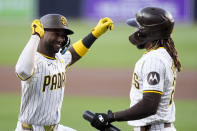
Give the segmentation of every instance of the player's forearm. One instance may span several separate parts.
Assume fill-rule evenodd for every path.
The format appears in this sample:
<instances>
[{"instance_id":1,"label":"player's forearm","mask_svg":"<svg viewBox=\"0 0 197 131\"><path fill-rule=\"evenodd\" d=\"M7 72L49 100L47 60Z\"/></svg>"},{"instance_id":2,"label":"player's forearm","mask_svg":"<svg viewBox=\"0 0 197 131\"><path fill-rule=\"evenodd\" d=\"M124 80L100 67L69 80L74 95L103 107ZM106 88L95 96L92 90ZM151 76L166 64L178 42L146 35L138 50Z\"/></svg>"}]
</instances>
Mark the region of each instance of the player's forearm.
<instances>
[{"instance_id":1,"label":"player's forearm","mask_svg":"<svg viewBox=\"0 0 197 131\"><path fill-rule=\"evenodd\" d=\"M89 49L92 45L96 39L97 38L93 36L91 32L90 34L89 34L83 39L73 44L72 47L69 48L70 53L71 51L72 56L72 60L71 64L75 63L77 61L87 53Z\"/></svg>"},{"instance_id":2,"label":"player's forearm","mask_svg":"<svg viewBox=\"0 0 197 131\"><path fill-rule=\"evenodd\" d=\"M161 95L160 94L152 93L145 93L142 100L138 103L132 107L128 109L123 111L117 112L114 113L115 117L115 120L118 121L123 121L136 120L144 118L155 114L161 98Z\"/></svg>"},{"instance_id":3,"label":"player's forearm","mask_svg":"<svg viewBox=\"0 0 197 131\"><path fill-rule=\"evenodd\" d=\"M40 41L40 37L36 35L32 35L30 39L25 47L22 52L17 62L15 69L16 72L22 80L24 80L31 76L33 72L34 64L34 58L38 45Z\"/></svg>"},{"instance_id":4,"label":"player's forearm","mask_svg":"<svg viewBox=\"0 0 197 131\"><path fill-rule=\"evenodd\" d=\"M82 42L86 47L87 48L89 49L97 38L91 33L89 33L82 41Z\"/></svg>"}]
</instances>

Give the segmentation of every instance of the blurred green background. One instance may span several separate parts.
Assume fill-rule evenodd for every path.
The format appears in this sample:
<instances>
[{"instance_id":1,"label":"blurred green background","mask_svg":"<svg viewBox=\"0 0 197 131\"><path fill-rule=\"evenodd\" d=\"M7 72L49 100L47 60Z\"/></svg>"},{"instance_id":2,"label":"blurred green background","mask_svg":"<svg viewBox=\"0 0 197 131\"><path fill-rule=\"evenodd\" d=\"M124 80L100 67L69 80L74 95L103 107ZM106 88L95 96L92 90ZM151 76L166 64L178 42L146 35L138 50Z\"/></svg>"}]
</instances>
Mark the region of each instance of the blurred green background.
<instances>
[{"instance_id":1,"label":"blurred green background","mask_svg":"<svg viewBox=\"0 0 197 131\"><path fill-rule=\"evenodd\" d=\"M72 68L100 68L129 69L133 69L136 62L143 54L146 50L139 50L128 42L128 37L134 30L130 27L129 27L124 23L115 23L115 27L113 31L108 32L96 41L87 55L80 61L75 64ZM35 2L31 2L32 7L29 3L24 4L26 8L20 14L9 10L4 12L0 11L0 67L11 66L13 69L20 54L30 37L31 33L30 25L36 13L32 10L34 6L36 9ZM82 113L87 109L96 112L105 112L109 109L116 111L128 108L129 106L129 95L122 98L118 97L105 97L71 96L67 95L64 99L62 110L62 114L60 123L71 127L80 131L94 131L87 121L83 120ZM197 36L197 25L193 23L187 23L185 24L176 24L172 36L175 42L179 57L182 63L184 70L191 70L196 71L197 67L197 44L196 40ZM15 129L20 106L20 93L8 93L0 92L0 131L12 131ZM196 131L197 129L196 125L197 119L197 100L175 100L176 106L176 119L175 126L178 131ZM68 19L69 28L74 30L75 34L70 36L73 43L87 35L93 28L97 24L97 20L93 21L76 18ZM130 131L133 129L125 122L117 123L116 121L115 125L124 131ZM0 6L1 4L2 0L0 0Z\"/></svg>"}]
</instances>

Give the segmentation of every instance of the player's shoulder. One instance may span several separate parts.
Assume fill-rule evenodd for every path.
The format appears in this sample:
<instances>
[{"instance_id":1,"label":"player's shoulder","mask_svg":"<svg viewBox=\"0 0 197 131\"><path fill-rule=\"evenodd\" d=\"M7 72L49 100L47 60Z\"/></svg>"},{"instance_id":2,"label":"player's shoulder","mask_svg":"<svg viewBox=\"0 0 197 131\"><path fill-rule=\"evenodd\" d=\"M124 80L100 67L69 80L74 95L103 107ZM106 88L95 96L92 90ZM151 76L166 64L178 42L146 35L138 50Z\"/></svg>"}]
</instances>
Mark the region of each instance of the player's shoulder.
<instances>
[{"instance_id":1,"label":"player's shoulder","mask_svg":"<svg viewBox=\"0 0 197 131\"><path fill-rule=\"evenodd\" d=\"M67 49L66 53L62 54L61 53L57 53L56 56L57 57L61 60L64 60L64 62L66 66L70 64L72 60L72 55L70 51L68 50Z\"/></svg>"},{"instance_id":2,"label":"player's shoulder","mask_svg":"<svg viewBox=\"0 0 197 131\"><path fill-rule=\"evenodd\" d=\"M165 48L163 47L159 47L159 48L151 50L146 53L148 55L153 55L157 54L158 55L162 54L166 54L167 52Z\"/></svg>"},{"instance_id":3,"label":"player's shoulder","mask_svg":"<svg viewBox=\"0 0 197 131\"><path fill-rule=\"evenodd\" d=\"M67 51L65 52L67 53L62 54L59 52L60 53L56 53L56 57L63 58L71 58L72 56L72 55L69 50Z\"/></svg>"},{"instance_id":4,"label":"player's shoulder","mask_svg":"<svg viewBox=\"0 0 197 131\"><path fill-rule=\"evenodd\" d=\"M145 57L147 58L145 59L160 59L164 58L169 59L170 57L169 53L167 51L164 47L160 47L160 48L153 50L150 51L146 53Z\"/></svg>"},{"instance_id":5,"label":"player's shoulder","mask_svg":"<svg viewBox=\"0 0 197 131\"><path fill-rule=\"evenodd\" d=\"M145 63L146 62L150 61L152 63L166 63L171 61L171 57L170 56L166 50L165 48L161 47L160 48L153 50L150 51L145 54L143 59Z\"/></svg>"},{"instance_id":6,"label":"player's shoulder","mask_svg":"<svg viewBox=\"0 0 197 131\"><path fill-rule=\"evenodd\" d=\"M38 52L36 52L35 55L35 62L37 63L41 63L39 62L43 61L43 56Z\"/></svg>"}]
</instances>

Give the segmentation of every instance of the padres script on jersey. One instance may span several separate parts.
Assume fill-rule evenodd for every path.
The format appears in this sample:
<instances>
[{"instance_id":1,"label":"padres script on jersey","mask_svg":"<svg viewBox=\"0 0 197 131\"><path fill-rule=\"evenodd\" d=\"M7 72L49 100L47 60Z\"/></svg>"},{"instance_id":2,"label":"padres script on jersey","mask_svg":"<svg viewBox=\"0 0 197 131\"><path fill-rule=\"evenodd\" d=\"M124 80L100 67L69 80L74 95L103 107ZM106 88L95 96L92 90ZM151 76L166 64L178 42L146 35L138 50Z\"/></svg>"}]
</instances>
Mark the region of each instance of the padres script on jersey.
<instances>
[{"instance_id":1,"label":"padres script on jersey","mask_svg":"<svg viewBox=\"0 0 197 131\"><path fill-rule=\"evenodd\" d=\"M165 48L161 47L156 50L152 50L149 52L143 55L141 59L136 63L133 75L132 86L130 93L131 107L137 103L142 99L143 95L143 93L160 93L161 95L161 100L158 107L157 112L156 114L139 120L129 121L128 124L134 126L141 126L148 125L152 123L163 122L174 122L175 120L175 106L173 100L175 86L177 69L174 67L173 60L165 49Z\"/></svg>"},{"instance_id":2,"label":"padres script on jersey","mask_svg":"<svg viewBox=\"0 0 197 131\"><path fill-rule=\"evenodd\" d=\"M64 93L65 79L65 74L66 68L71 61L72 56L70 52L68 51L63 55L59 54L61 53L56 53L56 54L55 58L48 57L44 55L37 52L35 52L34 63L33 73L31 77L26 80L21 82L22 86L21 106L20 110L19 119L20 122L36 125L50 125L58 123L60 120L60 112L62 104ZM31 38L29 43L28 45L33 44L31 45L35 44L35 40ZM27 48L23 49L27 51ZM37 36L33 36L31 37L36 37ZM37 39L39 38L34 38ZM22 73L21 76L22 78Z\"/></svg>"}]
</instances>

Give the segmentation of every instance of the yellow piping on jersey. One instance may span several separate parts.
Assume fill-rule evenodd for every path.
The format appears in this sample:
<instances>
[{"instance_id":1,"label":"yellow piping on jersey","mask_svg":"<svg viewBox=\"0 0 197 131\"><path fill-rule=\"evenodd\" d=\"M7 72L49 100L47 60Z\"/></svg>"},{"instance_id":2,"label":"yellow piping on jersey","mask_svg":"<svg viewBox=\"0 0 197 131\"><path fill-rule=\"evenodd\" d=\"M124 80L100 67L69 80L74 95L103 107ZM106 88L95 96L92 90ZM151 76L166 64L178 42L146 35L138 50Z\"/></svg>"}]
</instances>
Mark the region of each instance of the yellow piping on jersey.
<instances>
[{"instance_id":1,"label":"yellow piping on jersey","mask_svg":"<svg viewBox=\"0 0 197 131\"><path fill-rule=\"evenodd\" d=\"M144 54L145 54L154 50L160 49L165 47L160 47L156 49L152 49L150 50L145 52Z\"/></svg>"},{"instance_id":2,"label":"yellow piping on jersey","mask_svg":"<svg viewBox=\"0 0 197 131\"><path fill-rule=\"evenodd\" d=\"M160 91L150 90L146 90L142 92L145 93L157 93L162 95L164 93Z\"/></svg>"},{"instance_id":3,"label":"yellow piping on jersey","mask_svg":"<svg viewBox=\"0 0 197 131\"><path fill-rule=\"evenodd\" d=\"M23 126L21 127L26 129L24 130L33 130L33 129L32 125L24 123L20 124Z\"/></svg>"},{"instance_id":4,"label":"yellow piping on jersey","mask_svg":"<svg viewBox=\"0 0 197 131\"><path fill-rule=\"evenodd\" d=\"M57 58L53 57L50 57L39 52L37 53L39 53L45 57L49 59L55 60Z\"/></svg>"},{"instance_id":5,"label":"yellow piping on jersey","mask_svg":"<svg viewBox=\"0 0 197 131\"><path fill-rule=\"evenodd\" d=\"M75 43L72 45L77 54L82 57L83 56L88 52L88 48L86 47L85 46L82 42L82 40L79 40L79 41Z\"/></svg>"},{"instance_id":6,"label":"yellow piping on jersey","mask_svg":"<svg viewBox=\"0 0 197 131\"><path fill-rule=\"evenodd\" d=\"M23 81L26 81L32 77L34 73L34 69L33 67L33 72L30 77L26 78L28 79L24 79L17 73L16 73L19 78Z\"/></svg>"}]
</instances>

